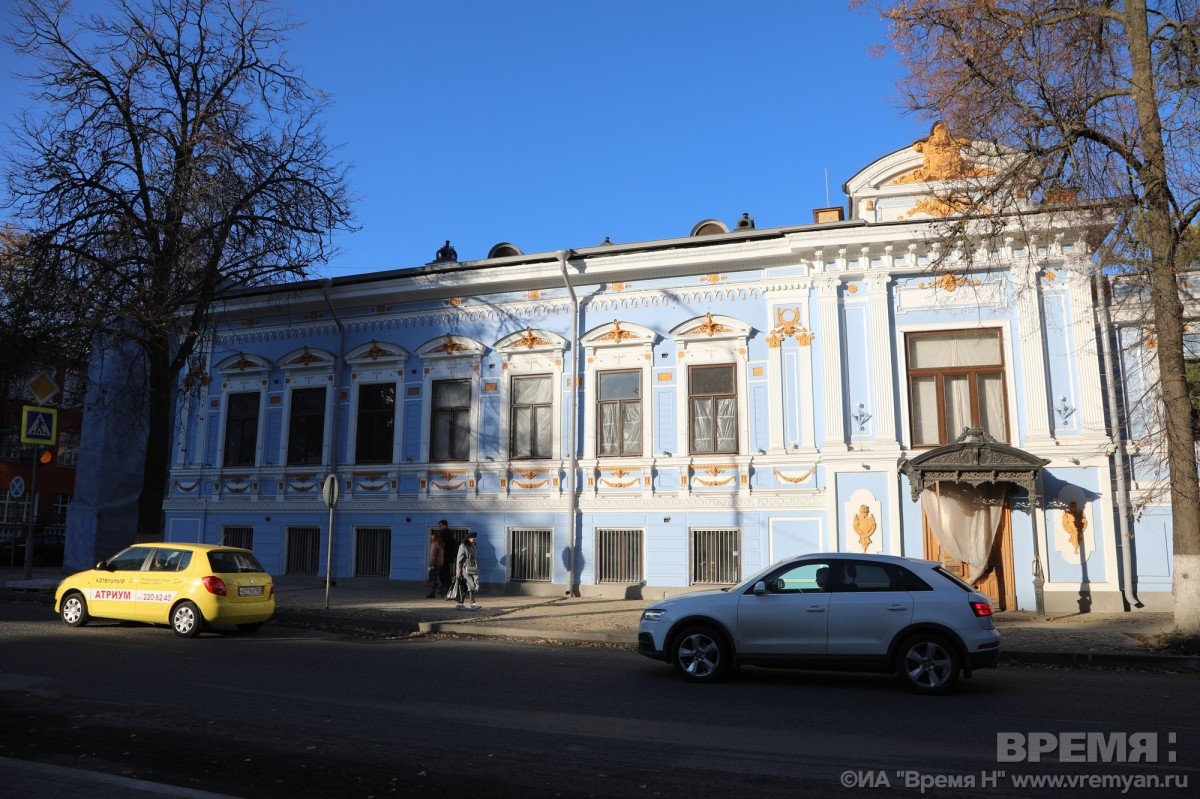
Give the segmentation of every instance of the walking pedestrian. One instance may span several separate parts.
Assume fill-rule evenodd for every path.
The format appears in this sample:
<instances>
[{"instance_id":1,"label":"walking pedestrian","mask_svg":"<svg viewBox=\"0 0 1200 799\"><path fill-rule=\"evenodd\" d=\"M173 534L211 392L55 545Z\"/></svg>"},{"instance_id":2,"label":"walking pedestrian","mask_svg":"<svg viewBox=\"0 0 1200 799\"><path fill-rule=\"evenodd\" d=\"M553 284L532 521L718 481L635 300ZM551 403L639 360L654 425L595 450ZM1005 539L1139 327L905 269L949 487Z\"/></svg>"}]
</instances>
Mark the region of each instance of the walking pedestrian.
<instances>
[{"instance_id":1,"label":"walking pedestrian","mask_svg":"<svg viewBox=\"0 0 1200 799\"><path fill-rule=\"evenodd\" d=\"M438 530L430 530L430 536L428 554L428 567L426 585L429 589L428 598L433 598L442 587L441 573L444 562L445 549Z\"/></svg>"},{"instance_id":2,"label":"walking pedestrian","mask_svg":"<svg viewBox=\"0 0 1200 799\"><path fill-rule=\"evenodd\" d=\"M481 606L475 602L475 594L479 589L479 570L476 550L477 532L471 530L460 546L455 561L455 579L462 578L464 589L472 610L478 610ZM456 605L456 609L464 609L464 603L460 600Z\"/></svg>"}]
</instances>

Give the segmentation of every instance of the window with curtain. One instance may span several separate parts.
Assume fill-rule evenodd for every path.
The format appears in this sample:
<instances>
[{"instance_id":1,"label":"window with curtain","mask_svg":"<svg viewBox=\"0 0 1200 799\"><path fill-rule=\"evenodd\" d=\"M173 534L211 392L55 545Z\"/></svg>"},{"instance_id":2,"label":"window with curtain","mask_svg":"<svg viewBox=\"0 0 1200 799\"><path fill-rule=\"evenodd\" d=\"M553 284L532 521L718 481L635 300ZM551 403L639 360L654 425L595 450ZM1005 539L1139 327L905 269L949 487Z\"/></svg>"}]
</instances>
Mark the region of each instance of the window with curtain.
<instances>
[{"instance_id":1,"label":"window with curtain","mask_svg":"<svg viewBox=\"0 0 1200 799\"><path fill-rule=\"evenodd\" d=\"M640 395L641 372L637 370L602 372L598 374L598 385L596 414L597 422L597 451L600 456L637 456L642 454L642 409Z\"/></svg>"},{"instance_id":2,"label":"window with curtain","mask_svg":"<svg viewBox=\"0 0 1200 799\"><path fill-rule=\"evenodd\" d=\"M325 387L296 389L292 391L288 433L287 465L307 465L322 463L325 411Z\"/></svg>"},{"instance_id":3,"label":"window with curtain","mask_svg":"<svg viewBox=\"0 0 1200 799\"><path fill-rule=\"evenodd\" d=\"M737 428L736 370L734 365L697 366L689 368L690 441L692 454L721 453L736 453L738 449Z\"/></svg>"},{"instance_id":4,"label":"window with curtain","mask_svg":"<svg viewBox=\"0 0 1200 799\"><path fill-rule=\"evenodd\" d=\"M225 439L224 446L224 466L229 467L255 466L260 400L259 392L230 393L227 398Z\"/></svg>"},{"instance_id":5,"label":"window with curtain","mask_svg":"<svg viewBox=\"0 0 1200 799\"><path fill-rule=\"evenodd\" d=\"M551 457L552 441L552 409L553 387L550 375L514 377L511 385L510 444L510 454L513 459L546 458Z\"/></svg>"},{"instance_id":6,"label":"window with curtain","mask_svg":"<svg viewBox=\"0 0 1200 799\"><path fill-rule=\"evenodd\" d=\"M966 331L916 333L906 336L910 409L913 447L941 446L957 439L965 427L980 427L998 441L1008 442L1008 431L1002 338L999 330L972 330Z\"/></svg>"},{"instance_id":7,"label":"window with curtain","mask_svg":"<svg viewBox=\"0 0 1200 799\"><path fill-rule=\"evenodd\" d=\"M359 389L356 428L355 462L359 464L376 464L391 463L393 454L396 400L396 387L394 383L360 385Z\"/></svg>"},{"instance_id":8,"label":"window with curtain","mask_svg":"<svg viewBox=\"0 0 1200 799\"><path fill-rule=\"evenodd\" d=\"M471 388L469 380L445 380L432 383L432 405L430 447L430 459L435 461L458 460L467 460L469 456L470 414Z\"/></svg>"}]
</instances>

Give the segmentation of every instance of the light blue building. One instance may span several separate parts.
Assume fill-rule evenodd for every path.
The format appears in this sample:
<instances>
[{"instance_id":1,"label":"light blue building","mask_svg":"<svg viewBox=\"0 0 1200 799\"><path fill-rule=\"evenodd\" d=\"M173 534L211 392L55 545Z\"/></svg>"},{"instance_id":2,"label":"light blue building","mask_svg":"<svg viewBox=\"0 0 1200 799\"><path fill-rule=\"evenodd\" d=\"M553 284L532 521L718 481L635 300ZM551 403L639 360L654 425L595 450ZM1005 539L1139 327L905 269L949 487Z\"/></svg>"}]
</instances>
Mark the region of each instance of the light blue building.
<instances>
[{"instance_id":1,"label":"light blue building","mask_svg":"<svg viewBox=\"0 0 1200 799\"><path fill-rule=\"evenodd\" d=\"M1170 509L1155 506L1138 524L1136 556L1125 546L1118 497L1133 467L1118 469L1107 404L1101 315L1093 299L1092 251L1106 232L1070 217L1016 217L976 252L958 254L939 242L939 223L955 211L939 188L965 176L963 159L933 157L946 132L936 126L930 138L880 158L846 182L847 207L815 210L813 223L759 230L747 215L732 226L706 219L681 238L529 254L503 242L480 260L459 260L448 243L429 264L387 272L239 292L215 308L216 328L181 389L164 535L168 540L234 543L251 547L271 572L418 582L424 580L429 531L444 517L457 534L478 530L482 579L493 591L654 597L696 586L727 585L782 557L808 551L868 551L941 559L985 589L1001 609L1120 609L1125 601L1170 608ZM335 474L332 547L322 487ZM1138 350L1124 352L1125 369L1134 370Z\"/></svg>"}]
</instances>

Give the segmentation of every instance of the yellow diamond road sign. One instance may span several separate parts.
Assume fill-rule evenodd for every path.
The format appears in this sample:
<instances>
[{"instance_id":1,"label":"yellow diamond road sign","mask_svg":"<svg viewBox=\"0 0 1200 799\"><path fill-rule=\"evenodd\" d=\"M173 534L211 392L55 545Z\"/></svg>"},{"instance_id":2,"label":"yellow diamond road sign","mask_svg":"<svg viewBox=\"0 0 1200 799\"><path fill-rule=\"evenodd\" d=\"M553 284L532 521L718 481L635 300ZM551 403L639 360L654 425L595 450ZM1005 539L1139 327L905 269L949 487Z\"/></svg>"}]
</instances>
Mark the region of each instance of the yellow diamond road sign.
<instances>
[{"instance_id":1,"label":"yellow diamond road sign","mask_svg":"<svg viewBox=\"0 0 1200 799\"><path fill-rule=\"evenodd\" d=\"M38 403L45 403L59 392L59 387L50 375L43 371L27 383L34 397Z\"/></svg>"},{"instance_id":2,"label":"yellow diamond road sign","mask_svg":"<svg viewBox=\"0 0 1200 799\"><path fill-rule=\"evenodd\" d=\"M57 432L57 410L33 406L23 406L21 442L50 446L56 444Z\"/></svg>"}]
</instances>

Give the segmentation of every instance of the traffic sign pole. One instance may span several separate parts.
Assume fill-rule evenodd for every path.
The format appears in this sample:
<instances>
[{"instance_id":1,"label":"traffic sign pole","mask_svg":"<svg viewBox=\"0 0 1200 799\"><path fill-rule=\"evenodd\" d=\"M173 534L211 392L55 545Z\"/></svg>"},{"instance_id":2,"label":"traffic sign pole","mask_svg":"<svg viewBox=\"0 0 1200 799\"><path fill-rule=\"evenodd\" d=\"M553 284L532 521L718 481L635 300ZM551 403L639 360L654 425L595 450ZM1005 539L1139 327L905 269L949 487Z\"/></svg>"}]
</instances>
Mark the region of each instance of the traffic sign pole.
<instances>
[{"instance_id":1,"label":"traffic sign pole","mask_svg":"<svg viewBox=\"0 0 1200 799\"><path fill-rule=\"evenodd\" d=\"M39 446L35 449L32 467L28 505L30 509L25 551L23 579L32 580L32 575L34 556L34 529L37 513L37 467L44 447Z\"/></svg>"}]
</instances>

